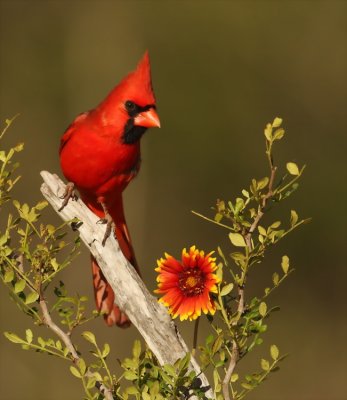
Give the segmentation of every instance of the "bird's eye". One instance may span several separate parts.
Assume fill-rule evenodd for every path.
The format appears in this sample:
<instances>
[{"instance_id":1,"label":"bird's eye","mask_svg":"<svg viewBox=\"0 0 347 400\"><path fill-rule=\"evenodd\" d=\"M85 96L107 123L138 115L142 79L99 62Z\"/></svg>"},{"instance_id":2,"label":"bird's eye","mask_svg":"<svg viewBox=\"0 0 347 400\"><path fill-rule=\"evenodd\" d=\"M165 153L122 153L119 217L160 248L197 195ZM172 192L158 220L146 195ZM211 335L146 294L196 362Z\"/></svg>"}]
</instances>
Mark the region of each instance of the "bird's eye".
<instances>
[{"instance_id":1,"label":"bird's eye","mask_svg":"<svg viewBox=\"0 0 347 400\"><path fill-rule=\"evenodd\" d=\"M130 112L134 111L136 108L136 104L133 102L128 100L128 101L125 102L125 106L127 111Z\"/></svg>"}]
</instances>

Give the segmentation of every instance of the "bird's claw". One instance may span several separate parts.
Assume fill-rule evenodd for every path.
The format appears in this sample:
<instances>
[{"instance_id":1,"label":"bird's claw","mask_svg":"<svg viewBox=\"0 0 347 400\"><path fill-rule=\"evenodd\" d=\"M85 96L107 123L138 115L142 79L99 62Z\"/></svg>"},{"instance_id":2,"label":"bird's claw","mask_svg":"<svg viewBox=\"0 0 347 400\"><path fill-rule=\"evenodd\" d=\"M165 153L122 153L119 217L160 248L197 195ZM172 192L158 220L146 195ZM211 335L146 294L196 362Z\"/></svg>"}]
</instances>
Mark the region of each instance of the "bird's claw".
<instances>
[{"instance_id":1,"label":"bird's claw","mask_svg":"<svg viewBox=\"0 0 347 400\"><path fill-rule=\"evenodd\" d=\"M65 188L64 194L59 198L63 199L63 202L61 206L58 211L61 212L68 203L71 197L72 200L77 200L77 196L75 191L75 187L74 183L70 182L68 182Z\"/></svg>"},{"instance_id":2,"label":"bird's claw","mask_svg":"<svg viewBox=\"0 0 347 400\"><path fill-rule=\"evenodd\" d=\"M111 216L107 211L105 214L105 218L103 218L99 219L97 223L100 224L106 224L106 229L102 242L102 246L104 246L108 238L113 230L114 230L115 224Z\"/></svg>"}]
</instances>

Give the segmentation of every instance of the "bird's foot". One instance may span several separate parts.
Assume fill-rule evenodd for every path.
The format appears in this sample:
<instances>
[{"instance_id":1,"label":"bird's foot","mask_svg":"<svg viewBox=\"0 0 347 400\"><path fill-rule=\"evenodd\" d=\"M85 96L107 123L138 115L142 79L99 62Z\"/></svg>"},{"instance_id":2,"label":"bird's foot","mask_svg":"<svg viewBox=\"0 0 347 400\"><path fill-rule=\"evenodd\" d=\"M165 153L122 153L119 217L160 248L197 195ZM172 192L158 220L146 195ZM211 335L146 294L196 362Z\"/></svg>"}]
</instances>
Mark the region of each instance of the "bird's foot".
<instances>
[{"instance_id":1,"label":"bird's foot","mask_svg":"<svg viewBox=\"0 0 347 400\"><path fill-rule=\"evenodd\" d=\"M115 224L105 205L102 203L100 204L102 205L105 215L105 217L100 219L97 223L102 224L106 224L106 229L102 242L102 246L104 246L106 242L112 231L114 231L115 227Z\"/></svg>"},{"instance_id":2,"label":"bird's foot","mask_svg":"<svg viewBox=\"0 0 347 400\"><path fill-rule=\"evenodd\" d=\"M78 198L75 191L75 186L73 182L68 182L65 188L64 194L59 198L63 199L63 202L61 206L58 211L61 212L68 203L70 199L75 200Z\"/></svg>"}]
</instances>

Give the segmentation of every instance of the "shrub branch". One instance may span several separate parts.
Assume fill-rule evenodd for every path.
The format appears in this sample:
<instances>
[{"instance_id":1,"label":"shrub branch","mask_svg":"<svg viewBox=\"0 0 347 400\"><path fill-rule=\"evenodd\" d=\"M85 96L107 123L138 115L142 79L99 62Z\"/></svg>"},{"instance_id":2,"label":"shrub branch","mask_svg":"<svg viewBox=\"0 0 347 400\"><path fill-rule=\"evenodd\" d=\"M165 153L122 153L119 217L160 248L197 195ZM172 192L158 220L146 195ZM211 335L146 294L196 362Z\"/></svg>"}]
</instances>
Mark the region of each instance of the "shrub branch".
<instances>
[{"instance_id":1,"label":"shrub branch","mask_svg":"<svg viewBox=\"0 0 347 400\"><path fill-rule=\"evenodd\" d=\"M80 358L72 342L71 337L60 328L52 319L47 306L47 304L41 289L40 292L40 298L39 303L43 318L43 323L59 337L62 341L71 354L73 363L76 365ZM99 382L96 382L95 386L105 398L107 400L113 400L112 391L108 388ZM86 376L91 376L93 375L90 371L86 371Z\"/></svg>"},{"instance_id":2,"label":"shrub branch","mask_svg":"<svg viewBox=\"0 0 347 400\"><path fill-rule=\"evenodd\" d=\"M257 213L247 233L243 234L244 239L247 246L246 252L249 254L253 251L252 236L253 232L257 229L259 223L265 213L265 209L268 202L273 197L273 186L276 173L277 167L273 165L273 158L270 150L268 158L271 172L267 192L262 199L261 204L259 204ZM225 400L230 400L229 387L230 380L240 356L240 350L236 338L234 338L232 342L232 348L230 361L222 384L223 395ZM241 280L238 286L238 303L237 312L240 318L242 316L245 310L245 288L248 266L247 264L242 274ZM235 320L232 325L236 326L239 320Z\"/></svg>"}]
</instances>

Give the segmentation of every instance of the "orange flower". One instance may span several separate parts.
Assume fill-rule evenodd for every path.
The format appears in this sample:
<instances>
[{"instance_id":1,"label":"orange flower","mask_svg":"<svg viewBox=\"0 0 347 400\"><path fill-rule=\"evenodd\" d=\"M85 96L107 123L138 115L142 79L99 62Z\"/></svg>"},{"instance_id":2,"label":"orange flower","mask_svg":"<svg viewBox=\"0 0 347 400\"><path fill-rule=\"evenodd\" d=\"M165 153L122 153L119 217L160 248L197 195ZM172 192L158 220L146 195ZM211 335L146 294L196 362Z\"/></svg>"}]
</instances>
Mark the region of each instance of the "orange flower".
<instances>
[{"instance_id":1,"label":"orange flower","mask_svg":"<svg viewBox=\"0 0 347 400\"><path fill-rule=\"evenodd\" d=\"M158 288L155 292L164 295L158 300L169 308L170 313L175 319L178 315L182 321L188 319L192 320L198 318L203 310L205 314L209 313L213 315L216 309L213 301L210 296L211 292L216 293L218 289L216 285L219 281L217 277L213 272L217 269L215 262L216 259L211 257L213 251L205 255L204 251L200 251L193 246L189 250L183 249L181 262L165 252L165 258L158 260L158 267L155 269L159 274L157 278Z\"/></svg>"}]
</instances>

